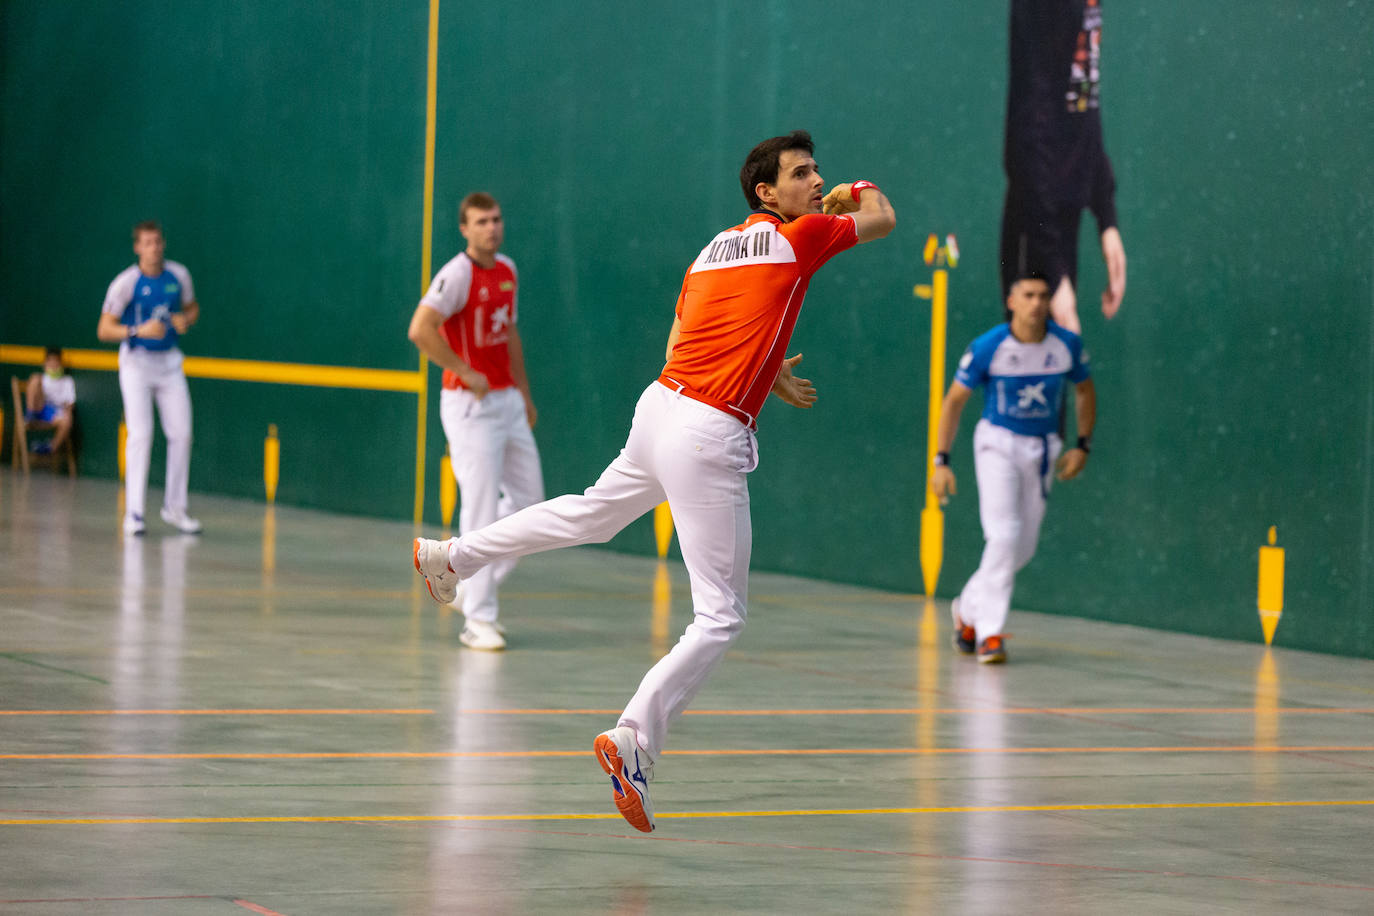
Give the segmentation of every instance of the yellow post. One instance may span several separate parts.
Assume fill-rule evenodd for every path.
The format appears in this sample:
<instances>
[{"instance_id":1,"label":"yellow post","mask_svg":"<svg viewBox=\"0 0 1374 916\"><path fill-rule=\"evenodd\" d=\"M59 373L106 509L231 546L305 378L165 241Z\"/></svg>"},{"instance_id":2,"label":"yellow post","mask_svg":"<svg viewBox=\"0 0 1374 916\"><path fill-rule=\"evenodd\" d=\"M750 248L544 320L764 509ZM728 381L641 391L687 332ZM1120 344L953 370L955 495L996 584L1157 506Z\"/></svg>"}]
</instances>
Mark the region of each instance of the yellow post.
<instances>
[{"instance_id":1,"label":"yellow post","mask_svg":"<svg viewBox=\"0 0 1374 916\"><path fill-rule=\"evenodd\" d=\"M118 427L117 440L117 462L119 479L122 483L125 479L126 463L127 424L122 416Z\"/></svg>"},{"instance_id":2,"label":"yellow post","mask_svg":"<svg viewBox=\"0 0 1374 916\"><path fill-rule=\"evenodd\" d=\"M274 615L275 595L274 581L275 575L276 528L275 507L270 501L266 507L263 522L262 547L262 569L261 574L262 596L261 616L270 616Z\"/></svg>"},{"instance_id":3,"label":"yellow post","mask_svg":"<svg viewBox=\"0 0 1374 916\"><path fill-rule=\"evenodd\" d=\"M656 506L654 513L654 528L659 559L666 558L673 533L674 527L669 503L665 501Z\"/></svg>"},{"instance_id":4,"label":"yellow post","mask_svg":"<svg viewBox=\"0 0 1374 916\"><path fill-rule=\"evenodd\" d=\"M930 482L933 474L933 461L937 448L938 424L943 400L945 372L948 278L948 271L941 266L933 272L932 284L915 286L914 294L921 298L929 298L932 302L928 418L928 440L926 460L927 481L925 505L921 513L920 558L925 593L929 598L934 596L943 558L943 513ZM953 264L957 256L953 235L948 236L946 246L939 246L936 236L932 234L928 239L925 250L926 261Z\"/></svg>"},{"instance_id":5,"label":"yellow post","mask_svg":"<svg viewBox=\"0 0 1374 916\"><path fill-rule=\"evenodd\" d=\"M458 498L456 477L453 470L447 445L444 454L439 463L439 492L442 524L445 530L450 528Z\"/></svg>"},{"instance_id":6,"label":"yellow post","mask_svg":"<svg viewBox=\"0 0 1374 916\"><path fill-rule=\"evenodd\" d=\"M427 289L431 281L436 134L439 5L441 0L430 0L428 21L426 119L422 208L421 293ZM425 458L427 427L427 404L428 360L421 352L418 363L417 430L415 464L415 489L413 507L413 523L419 527L423 517Z\"/></svg>"},{"instance_id":7,"label":"yellow post","mask_svg":"<svg viewBox=\"0 0 1374 916\"><path fill-rule=\"evenodd\" d=\"M1271 526L1268 532L1268 546L1261 546L1259 550L1258 609L1266 645L1271 645L1283 608L1284 566L1285 549L1276 546L1277 535L1276 526Z\"/></svg>"},{"instance_id":8,"label":"yellow post","mask_svg":"<svg viewBox=\"0 0 1374 916\"><path fill-rule=\"evenodd\" d=\"M266 499L269 504L274 503L279 479L279 469L280 447L277 426L273 424L269 424L268 434L264 442L264 467L263 476L265 488Z\"/></svg>"},{"instance_id":9,"label":"yellow post","mask_svg":"<svg viewBox=\"0 0 1374 916\"><path fill-rule=\"evenodd\" d=\"M651 645L656 656L666 654L669 650L669 627L671 615L671 582L666 562L660 561L654 578L651 624Z\"/></svg>"}]
</instances>

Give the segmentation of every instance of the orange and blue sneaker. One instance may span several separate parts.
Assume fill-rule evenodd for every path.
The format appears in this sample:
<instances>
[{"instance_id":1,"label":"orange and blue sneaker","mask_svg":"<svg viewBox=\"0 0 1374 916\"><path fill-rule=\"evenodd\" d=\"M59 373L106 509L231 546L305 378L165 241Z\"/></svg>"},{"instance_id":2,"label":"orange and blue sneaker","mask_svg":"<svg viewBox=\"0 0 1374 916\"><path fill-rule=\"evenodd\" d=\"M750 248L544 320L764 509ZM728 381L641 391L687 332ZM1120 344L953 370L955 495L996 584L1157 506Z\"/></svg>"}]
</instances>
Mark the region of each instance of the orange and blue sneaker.
<instances>
[{"instance_id":1,"label":"orange and blue sneaker","mask_svg":"<svg viewBox=\"0 0 1374 916\"><path fill-rule=\"evenodd\" d=\"M956 597L951 603L951 611L953 622L953 645L961 654L970 655L975 652L976 644L976 632L974 627L965 623L959 613L960 598Z\"/></svg>"},{"instance_id":2,"label":"orange and blue sneaker","mask_svg":"<svg viewBox=\"0 0 1374 916\"><path fill-rule=\"evenodd\" d=\"M448 552L449 541L415 538L413 545L413 557L415 570L424 577L431 597L440 604L450 604L455 599L460 579L449 565Z\"/></svg>"},{"instance_id":3,"label":"orange and blue sneaker","mask_svg":"<svg viewBox=\"0 0 1374 916\"><path fill-rule=\"evenodd\" d=\"M978 647L978 659L979 663L994 664L1004 663L1007 659L1007 654L1004 637L1000 635L991 635L982 640Z\"/></svg>"},{"instance_id":4,"label":"orange and blue sneaker","mask_svg":"<svg viewBox=\"0 0 1374 916\"><path fill-rule=\"evenodd\" d=\"M599 734L594 741L594 751L598 762L611 779L614 801L620 813L630 825L642 832L651 832L655 829L654 816L647 783L652 778L653 760L638 745L634 729L627 726L621 726Z\"/></svg>"}]
</instances>

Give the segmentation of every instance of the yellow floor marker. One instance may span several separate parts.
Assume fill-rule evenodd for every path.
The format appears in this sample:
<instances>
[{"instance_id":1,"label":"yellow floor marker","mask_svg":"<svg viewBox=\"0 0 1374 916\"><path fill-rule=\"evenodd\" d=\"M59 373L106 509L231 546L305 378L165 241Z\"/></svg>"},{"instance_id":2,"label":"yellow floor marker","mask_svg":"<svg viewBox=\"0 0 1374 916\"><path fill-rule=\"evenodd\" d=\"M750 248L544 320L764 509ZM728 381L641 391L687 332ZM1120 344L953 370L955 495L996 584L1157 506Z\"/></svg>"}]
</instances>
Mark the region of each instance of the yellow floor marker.
<instances>
[{"instance_id":1,"label":"yellow floor marker","mask_svg":"<svg viewBox=\"0 0 1374 916\"><path fill-rule=\"evenodd\" d=\"M118 427L117 440L117 461L119 479L122 483L125 479L126 463L127 425L122 416Z\"/></svg>"},{"instance_id":2,"label":"yellow floor marker","mask_svg":"<svg viewBox=\"0 0 1374 916\"><path fill-rule=\"evenodd\" d=\"M456 477L453 471L447 445L444 454L439 463L439 492L442 524L445 530L450 528L458 498Z\"/></svg>"},{"instance_id":3,"label":"yellow floor marker","mask_svg":"<svg viewBox=\"0 0 1374 916\"><path fill-rule=\"evenodd\" d=\"M262 532L262 554L261 573L262 593L261 616L272 616L274 612L275 580L276 529L275 506L269 501L264 514Z\"/></svg>"},{"instance_id":4,"label":"yellow floor marker","mask_svg":"<svg viewBox=\"0 0 1374 916\"><path fill-rule=\"evenodd\" d=\"M671 616L671 581L666 562L660 561L654 578L651 626L651 642L655 656L660 656L669 652L669 627Z\"/></svg>"},{"instance_id":5,"label":"yellow floor marker","mask_svg":"<svg viewBox=\"0 0 1374 916\"><path fill-rule=\"evenodd\" d=\"M269 424L268 434L264 441L264 480L266 499L269 504L274 503L279 479L280 446L276 424Z\"/></svg>"},{"instance_id":6,"label":"yellow floor marker","mask_svg":"<svg viewBox=\"0 0 1374 916\"><path fill-rule=\"evenodd\" d=\"M666 558L674 530L673 521L669 504L665 501L656 506L654 513L654 528L658 555L660 559Z\"/></svg>"},{"instance_id":7,"label":"yellow floor marker","mask_svg":"<svg viewBox=\"0 0 1374 916\"><path fill-rule=\"evenodd\" d=\"M928 443L926 459L927 479L925 505L921 513L920 548L920 561L926 597L934 596L943 559L944 515L930 483L934 467L933 462L937 448L938 424L943 401L945 368L948 283L948 271L957 265L958 255L957 243L953 235L948 235L942 246L934 233L928 237L924 250L924 259L928 265L936 265L930 285L916 285L912 291L917 297L930 300L932 305L931 321L928 423Z\"/></svg>"},{"instance_id":8,"label":"yellow floor marker","mask_svg":"<svg viewBox=\"0 0 1374 916\"><path fill-rule=\"evenodd\" d=\"M1271 526L1268 533L1268 546L1260 546L1259 553L1258 593L1258 609L1266 645L1271 645L1276 628L1282 615L1283 601L1285 550L1276 546L1277 535L1276 526Z\"/></svg>"}]
</instances>

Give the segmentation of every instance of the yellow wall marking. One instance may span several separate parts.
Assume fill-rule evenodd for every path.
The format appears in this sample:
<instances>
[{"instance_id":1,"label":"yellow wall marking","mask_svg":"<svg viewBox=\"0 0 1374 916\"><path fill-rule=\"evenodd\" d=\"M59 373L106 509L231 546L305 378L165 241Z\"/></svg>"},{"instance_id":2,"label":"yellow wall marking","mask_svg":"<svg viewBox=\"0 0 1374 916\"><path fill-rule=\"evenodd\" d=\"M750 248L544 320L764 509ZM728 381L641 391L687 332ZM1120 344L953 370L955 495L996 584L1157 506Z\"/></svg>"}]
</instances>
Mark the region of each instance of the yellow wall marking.
<instances>
[{"instance_id":1,"label":"yellow wall marking","mask_svg":"<svg viewBox=\"0 0 1374 916\"><path fill-rule=\"evenodd\" d=\"M415 373L409 371L187 356L183 367L187 377L306 386L405 392L418 392L419 386ZM100 350L64 349L64 359L69 368L105 371L118 371L117 353ZM44 347L0 344L0 363L41 366Z\"/></svg>"}]
</instances>

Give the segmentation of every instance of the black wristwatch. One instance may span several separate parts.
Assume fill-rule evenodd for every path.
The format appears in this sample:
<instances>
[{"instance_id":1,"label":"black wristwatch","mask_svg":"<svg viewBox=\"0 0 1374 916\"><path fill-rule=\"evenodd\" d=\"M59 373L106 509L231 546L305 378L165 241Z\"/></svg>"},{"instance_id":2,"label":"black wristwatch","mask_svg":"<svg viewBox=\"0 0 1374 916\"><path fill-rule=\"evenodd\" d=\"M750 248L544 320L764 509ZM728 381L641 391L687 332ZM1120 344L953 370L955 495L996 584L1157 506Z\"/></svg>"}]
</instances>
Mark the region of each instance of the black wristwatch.
<instances>
[{"instance_id":1,"label":"black wristwatch","mask_svg":"<svg viewBox=\"0 0 1374 916\"><path fill-rule=\"evenodd\" d=\"M1083 436L1079 435L1077 439L1077 448L1087 453L1091 453L1091 436Z\"/></svg>"},{"instance_id":2,"label":"black wristwatch","mask_svg":"<svg viewBox=\"0 0 1374 916\"><path fill-rule=\"evenodd\" d=\"M939 467L947 467L950 463L950 454L946 451L937 451L934 457L933 462L934 466Z\"/></svg>"}]
</instances>

